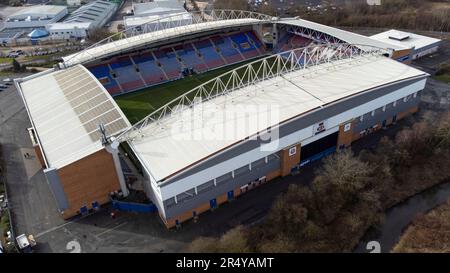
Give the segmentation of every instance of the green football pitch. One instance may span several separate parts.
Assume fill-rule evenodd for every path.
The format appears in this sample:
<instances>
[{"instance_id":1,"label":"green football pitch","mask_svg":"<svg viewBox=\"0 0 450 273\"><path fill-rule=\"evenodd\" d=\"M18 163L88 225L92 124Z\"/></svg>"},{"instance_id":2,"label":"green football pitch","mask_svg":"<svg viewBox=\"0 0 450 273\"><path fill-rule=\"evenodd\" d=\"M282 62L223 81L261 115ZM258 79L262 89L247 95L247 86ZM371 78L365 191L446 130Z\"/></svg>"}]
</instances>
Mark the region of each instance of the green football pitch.
<instances>
[{"instance_id":1,"label":"green football pitch","mask_svg":"<svg viewBox=\"0 0 450 273\"><path fill-rule=\"evenodd\" d=\"M248 61L206 72L201 74L190 76L174 81L151 87L127 94L114 97L115 100L131 123L133 124L139 121L149 114L170 101L209 80L214 78L226 72L250 62L255 61L255 59Z\"/></svg>"}]
</instances>

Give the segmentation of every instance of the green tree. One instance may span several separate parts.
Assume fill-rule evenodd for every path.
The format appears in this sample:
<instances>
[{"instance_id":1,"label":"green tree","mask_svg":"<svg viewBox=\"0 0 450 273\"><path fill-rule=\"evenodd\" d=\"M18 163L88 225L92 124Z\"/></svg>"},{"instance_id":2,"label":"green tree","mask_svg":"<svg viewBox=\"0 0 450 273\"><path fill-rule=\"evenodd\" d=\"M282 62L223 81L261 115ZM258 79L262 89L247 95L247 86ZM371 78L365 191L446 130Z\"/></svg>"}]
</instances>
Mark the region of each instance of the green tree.
<instances>
[{"instance_id":1,"label":"green tree","mask_svg":"<svg viewBox=\"0 0 450 273\"><path fill-rule=\"evenodd\" d=\"M12 62L13 72L19 72L23 71L23 67L20 64L16 59L13 59Z\"/></svg>"}]
</instances>

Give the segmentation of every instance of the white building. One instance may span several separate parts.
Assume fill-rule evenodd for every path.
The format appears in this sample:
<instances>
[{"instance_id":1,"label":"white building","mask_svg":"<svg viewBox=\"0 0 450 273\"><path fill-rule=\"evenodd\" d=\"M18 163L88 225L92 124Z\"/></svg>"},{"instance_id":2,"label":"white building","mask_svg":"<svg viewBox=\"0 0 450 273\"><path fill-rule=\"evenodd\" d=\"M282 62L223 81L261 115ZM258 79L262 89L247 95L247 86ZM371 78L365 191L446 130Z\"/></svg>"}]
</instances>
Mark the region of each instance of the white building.
<instances>
[{"instance_id":1,"label":"white building","mask_svg":"<svg viewBox=\"0 0 450 273\"><path fill-rule=\"evenodd\" d=\"M169 14L182 12L186 11L183 6L183 5L176 1L154 1L156 2L133 3L132 8L135 16L144 16L161 15L165 15Z\"/></svg>"},{"instance_id":2,"label":"white building","mask_svg":"<svg viewBox=\"0 0 450 273\"><path fill-rule=\"evenodd\" d=\"M124 16L124 22L125 28L135 27L143 24L148 23L147 27L150 27L150 29L154 29L153 25L156 25L157 20L163 18L168 18L166 19L162 19L161 23L162 22L169 24L173 24L173 26L177 26L190 24L192 20L192 16L184 9L183 4L177 1L169 1L159 1L139 3L133 3L132 8L134 16ZM155 21L154 24L150 22Z\"/></svg>"},{"instance_id":3,"label":"white building","mask_svg":"<svg viewBox=\"0 0 450 273\"><path fill-rule=\"evenodd\" d=\"M70 6L80 6L81 4L81 0L67 0L67 5Z\"/></svg>"},{"instance_id":4,"label":"white building","mask_svg":"<svg viewBox=\"0 0 450 273\"><path fill-rule=\"evenodd\" d=\"M80 38L84 38L88 36L88 31L91 24L87 22L81 23L67 23L63 22L61 23L57 23L48 25L46 29L49 32L52 39L61 39Z\"/></svg>"},{"instance_id":5,"label":"white building","mask_svg":"<svg viewBox=\"0 0 450 273\"><path fill-rule=\"evenodd\" d=\"M372 36L370 38L387 43L402 47L406 49L412 49L412 60L431 54L437 51L439 47L441 40L439 39L402 31L392 29Z\"/></svg>"},{"instance_id":6,"label":"white building","mask_svg":"<svg viewBox=\"0 0 450 273\"><path fill-rule=\"evenodd\" d=\"M40 27L44 27L49 24L57 22L69 13L66 6L44 5L39 5L37 6L32 6L19 11L7 17L7 18L4 22L4 28L23 28Z\"/></svg>"}]
</instances>

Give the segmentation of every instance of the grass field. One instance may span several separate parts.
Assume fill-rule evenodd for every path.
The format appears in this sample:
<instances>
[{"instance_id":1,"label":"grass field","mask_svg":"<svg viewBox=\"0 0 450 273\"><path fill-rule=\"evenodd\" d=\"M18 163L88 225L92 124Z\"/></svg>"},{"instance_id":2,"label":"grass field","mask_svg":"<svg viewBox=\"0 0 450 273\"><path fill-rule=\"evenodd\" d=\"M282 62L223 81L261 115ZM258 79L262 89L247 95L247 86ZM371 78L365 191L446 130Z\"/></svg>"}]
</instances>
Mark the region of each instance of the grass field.
<instances>
[{"instance_id":1,"label":"grass field","mask_svg":"<svg viewBox=\"0 0 450 273\"><path fill-rule=\"evenodd\" d=\"M0 57L0 64L9 63L11 63L13 59L14 58L4 57Z\"/></svg>"},{"instance_id":2,"label":"grass field","mask_svg":"<svg viewBox=\"0 0 450 273\"><path fill-rule=\"evenodd\" d=\"M432 77L435 79L446 83L450 83L450 74L442 74L444 75L438 75Z\"/></svg>"},{"instance_id":3,"label":"grass field","mask_svg":"<svg viewBox=\"0 0 450 273\"><path fill-rule=\"evenodd\" d=\"M117 103L132 124L137 122L152 112L170 101L196 87L201 84L226 72L250 62L254 61L255 59L214 70L201 74L188 77L178 80L155 86L131 93L118 96L114 98Z\"/></svg>"}]
</instances>

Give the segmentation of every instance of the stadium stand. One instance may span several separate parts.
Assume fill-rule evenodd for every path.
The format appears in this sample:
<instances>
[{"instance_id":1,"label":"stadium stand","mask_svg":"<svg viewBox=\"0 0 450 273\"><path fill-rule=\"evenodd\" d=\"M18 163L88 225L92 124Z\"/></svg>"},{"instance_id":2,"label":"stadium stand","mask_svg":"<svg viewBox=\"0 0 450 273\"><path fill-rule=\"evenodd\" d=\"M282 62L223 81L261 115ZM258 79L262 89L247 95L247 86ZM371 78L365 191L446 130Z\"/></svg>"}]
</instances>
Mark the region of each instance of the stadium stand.
<instances>
[{"instance_id":1,"label":"stadium stand","mask_svg":"<svg viewBox=\"0 0 450 273\"><path fill-rule=\"evenodd\" d=\"M289 33L288 33L282 37L278 42L277 47L277 51L280 52L286 51L291 49L304 47L309 45L312 41L313 40L308 39L308 38L293 34Z\"/></svg>"},{"instance_id":2,"label":"stadium stand","mask_svg":"<svg viewBox=\"0 0 450 273\"><path fill-rule=\"evenodd\" d=\"M244 33L239 33L233 34L229 36L232 41L233 41L237 49L244 55L246 59L251 58L258 56L258 52L257 48L258 44L260 47L260 43L256 44L254 40L250 39L249 38L247 34L251 32L246 32Z\"/></svg>"},{"instance_id":3,"label":"stadium stand","mask_svg":"<svg viewBox=\"0 0 450 273\"><path fill-rule=\"evenodd\" d=\"M202 40L194 42L193 45L198 52L200 53L200 57L202 58L209 69L215 68L218 67L225 65L225 64L221 57L216 51L214 47L209 39L205 39L207 40Z\"/></svg>"},{"instance_id":4,"label":"stadium stand","mask_svg":"<svg viewBox=\"0 0 450 273\"><path fill-rule=\"evenodd\" d=\"M213 36L215 37L211 37L211 40L214 44L219 50L221 54L229 64L231 63L235 63L241 61L245 59L237 49L233 47L232 42L227 36L223 38L219 36Z\"/></svg>"},{"instance_id":5,"label":"stadium stand","mask_svg":"<svg viewBox=\"0 0 450 273\"><path fill-rule=\"evenodd\" d=\"M178 46L174 48L177 53L180 57L184 64L187 68L195 69L196 72L201 73L207 71L208 68L201 58L199 58L192 44L190 42L185 44Z\"/></svg>"},{"instance_id":6,"label":"stadium stand","mask_svg":"<svg viewBox=\"0 0 450 273\"><path fill-rule=\"evenodd\" d=\"M145 85L145 84L134 64L129 56L123 56L116 59L115 62L110 63L110 68L114 71L116 76L116 80L122 88L124 90L135 90Z\"/></svg>"},{"instance_id":7,"label":"stadium stand","mask_svg":"<svg viewBox=\"0 0 450 273\"><path fill-rule=\"evenodd\" d=\"M194 41L188 41L178 45L172 45L167 47L145 51L135 54L117 57L106 63L88 66L88 68L102 83L111 95L117 95L178 79L183 77L184 70L191 70L195 73L202 73L208 70L215 69L223 66L240 62L260 56L265 53L262 43L252 31L240 32L227 35L207 37Z\"/></svg>"},{"instance_id":8,"label":"stadium stand","mask_svg":"<svg viewBox=\"0 0 450 273\"><path fill-rule=\"evenodd\" d=\"M148 52L137 55L131 57L136 64L145 82L148 86L157 84L168 81L165 75L163 72L158 66L151 52Z\"/></svg>"},{"instance_id":9,"label":"stadium stand","mask_svg":"<svg viewBox=\"0 0 450 273\"><path fill-rule=\"evenodd\" d=\"M109 64L99 64L89 68L89 69L94 76L99 80L108 91L111 95L116 95L120 93L121 92L121 88L120 87L116 81L112 76L111 71L108 65Z\"/></svg>"},{"instance_id":10,"label":"stadium stand","mask_svg":"<svg viewBox=\"0 0 450 273\"><path fill-rule=\"evenodd\" d=\"M181 77L180 73L182 68L177 60L175 52L170 48L166 48L161 50L153 51L153 53L156 58L159 62L163 71L164 71L167 76L169 80L173 80L177 79Z\"/></svg>"}]
</instances>

